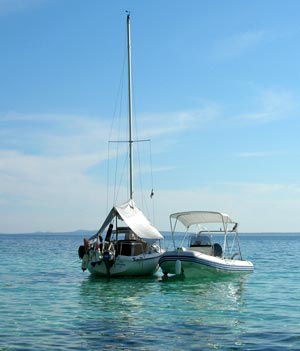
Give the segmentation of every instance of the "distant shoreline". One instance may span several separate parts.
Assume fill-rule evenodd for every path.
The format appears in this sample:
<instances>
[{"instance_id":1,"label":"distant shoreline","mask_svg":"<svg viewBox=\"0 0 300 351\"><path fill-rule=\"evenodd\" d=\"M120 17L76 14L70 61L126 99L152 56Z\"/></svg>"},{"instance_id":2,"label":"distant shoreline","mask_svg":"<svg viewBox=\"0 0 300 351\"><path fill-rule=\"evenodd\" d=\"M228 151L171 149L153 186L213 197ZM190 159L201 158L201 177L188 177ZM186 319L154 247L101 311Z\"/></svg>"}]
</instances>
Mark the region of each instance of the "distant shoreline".
<instances>
[{"instance_id":1,"label":"distant shoreline","mask_svg":"<svg viewBox=\"0 0 300 351\"><path fill-rule=\"evenodd\" d=\"M12 233L0 233L0 235L4 236L11 235L34 235L39 236L48 235L74 235L78 236L87 237L91 236L97 232L97 230L74 230L76 231L56 232L52 232L40 231L36 232ZM283 236L281 235L288 236L300 236L300 232L239 232L240 237L241 236ZM162 231L160 232L164 235L171 235L169 231ZM217 234L213 233L215 234L213 235L219 235Z\"/></svg>"}]
</instances>

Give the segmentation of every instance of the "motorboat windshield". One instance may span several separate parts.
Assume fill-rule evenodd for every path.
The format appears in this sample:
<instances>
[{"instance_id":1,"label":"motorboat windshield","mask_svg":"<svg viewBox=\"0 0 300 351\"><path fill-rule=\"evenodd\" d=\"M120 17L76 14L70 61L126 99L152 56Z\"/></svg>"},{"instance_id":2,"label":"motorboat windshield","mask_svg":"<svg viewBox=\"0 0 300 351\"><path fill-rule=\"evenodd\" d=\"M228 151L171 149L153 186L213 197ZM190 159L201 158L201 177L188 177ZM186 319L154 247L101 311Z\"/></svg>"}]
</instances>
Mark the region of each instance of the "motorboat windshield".
<instances>
[{"instance_id":1,"label":"motorboat windshield","mask_svg":"<svg viewBox=\"0 0 300 351\"><path fill-rule=\"evenodd\" d=\"M210 236L203 234L201 232L196 234L191 234L190 237L190 242L189 246L191 247L204 246L211 246L212 244L212 240Z\"/></svg>"}]
</instances>

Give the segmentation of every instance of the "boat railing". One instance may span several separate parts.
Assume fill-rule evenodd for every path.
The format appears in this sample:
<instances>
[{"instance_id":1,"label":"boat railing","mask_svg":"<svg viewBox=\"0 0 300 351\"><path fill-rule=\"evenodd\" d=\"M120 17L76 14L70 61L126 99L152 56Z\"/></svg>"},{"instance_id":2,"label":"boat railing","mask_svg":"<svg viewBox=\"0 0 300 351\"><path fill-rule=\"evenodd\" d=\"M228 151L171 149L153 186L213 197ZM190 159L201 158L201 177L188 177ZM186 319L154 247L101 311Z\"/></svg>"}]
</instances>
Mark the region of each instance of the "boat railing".
<instances>
[{"instance_id":1,"label":"boat railing","mask_svg":"<svg viewBox=\"0 0 300 351\"><path fill-rule=\"evenodd\" d=\"M225 235L223 249L224 249L223 256L223 257L231 259L238 259L236 258L243 260L242 255L237 231L233 230L232 231L228 231Z\"/></svg>"}]
</instances>

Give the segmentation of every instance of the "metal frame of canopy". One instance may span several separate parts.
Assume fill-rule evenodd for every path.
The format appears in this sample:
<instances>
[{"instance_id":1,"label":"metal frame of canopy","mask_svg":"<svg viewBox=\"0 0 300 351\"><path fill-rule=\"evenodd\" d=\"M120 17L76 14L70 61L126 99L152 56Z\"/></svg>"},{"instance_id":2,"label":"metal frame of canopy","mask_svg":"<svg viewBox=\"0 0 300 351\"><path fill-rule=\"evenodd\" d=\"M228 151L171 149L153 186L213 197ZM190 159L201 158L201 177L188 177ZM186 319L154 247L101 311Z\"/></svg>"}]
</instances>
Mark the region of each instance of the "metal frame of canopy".
<instances>
[{"instance_id":1,"label":"metal frame of canopy","mask_svg":"<svg viewBox=\"0 0 300 351\"><path fill-rule=\"evenodd\" d=\"M238 230L237 232L238 223L234 221L226 214L220 212L210 211L188 211L182 212L174 213L170 215L170 220L171 232L174 248L176 248L175 240L174 239L174 235L178 221L186 228L186 230L180 244L181 248L182 247L190 228L195 225L212 224L222 224L223 228L217 229L197 231L203 233L224 233L223 254L227 253L228 251L228 255L232 255L232 251L236 242L241 260L242 256L238 236ZM233 239L231 244L229 248L228 241L228 233L234 234ZM228 227L231 223L232 228Z\"/></svg>"}]
</instances>

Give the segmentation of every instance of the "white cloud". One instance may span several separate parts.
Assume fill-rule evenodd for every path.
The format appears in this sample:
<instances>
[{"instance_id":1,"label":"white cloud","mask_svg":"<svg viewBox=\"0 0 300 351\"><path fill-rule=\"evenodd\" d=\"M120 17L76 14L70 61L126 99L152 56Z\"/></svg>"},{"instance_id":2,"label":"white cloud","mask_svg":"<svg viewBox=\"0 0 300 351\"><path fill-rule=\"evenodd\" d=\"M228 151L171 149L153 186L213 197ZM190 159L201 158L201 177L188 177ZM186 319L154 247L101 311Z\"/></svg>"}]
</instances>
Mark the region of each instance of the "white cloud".
<instances>
[{"instance_id":1,"label":"white cloud","mask_svg":"<svg viewBox=\"0 0 300 351\"><path fill-rule=\"evenodd\" d=\"M208 123L218 117L220 113L220 109L216 104L208 103L207 105L200 109L180 111L176 111L162 114L151 114L142 116L140 123L143 127L142 133L144 137L158 137L164 135L177 133L181 133L189 129L200 129Z\"/></svg>"},{"instance_id":2,"label":"white cloud","mask_svg":"<svg viewBox=\"0 0 300 351\"><path fill-rule=\"evenodd\" d=\"M14 112L0 115L0 123L2 123L0 131L1 140L0 143L0 149L19 150L26 153L35 153L38 148L40 154L54 155L75 154L89 152L105 145L105 150L107 150L107 142L110 140L127 140L127 133L128 123L126 119L123 119L120 124L111 131L111 122L99 117L90 116L48 114L21 114ZM135 130L133 134L139 133L134 137L138 139L160 138L163 136L201 128L208 123L218 117L220 111L219 106L209 103L201 109L176 111L172 112L140 115L134 125ZM122 131L115 134L115 130Z\"/></svg>"},{"instance_id":3,"label":"white cloud","mask_svg":"<svg viewBox=\"0 0 300 351\"><path fill-rule=\"evenodd\" d=\"M254 152L249 151L247 152L240 152L236 154L237 157L244 158L262 158L274 156L278 155L282 155L283 154L282 152L278 152L262 151L252 151Z\"/></svg>"},{"instance_id":4,"label":"white cloud","mask_svg":"<svg viewBox=\"0 0 300 351\"><path fill-rule=\"evenodd\" d=\"M103 184L107 171L103 171L100 179L89 176L91 168L100 166L108 157L115 158L115 151L107 152L107 140L109 136L109 124L98 118L86 116L56 115L24 115L16 113L0 115L1 130L0 149L0 232L18 232L44 230L56 231L83 228L92 229L99 226L100 214L106 213L108 204L106 200L108 193L112 194L114 190L107 191L107 184ZM178 124L173 119L166 122L162 129L156 126L152 129L152 124L147 125L148 136L167 134L173 132L173 127L167 128L168 122L178 128ZM195 116L189 113L183 114L179 113L175 120L187 121L191 122ZM127 190L120 188L121 197ZM192 124L183 122L185 129ZM141 172L150 172L142 166ZM121 145L119 153L124 153L124 149Z\"/></svg>"},{"instance_id":5,"label":"white cloud","mask_svg":"<svg viewBox=\"0 0 300 351\"><path fill-rule=\"evenodd\" d=\"M251 112L243 114L238 117L239 119L252 121L263 122L268 122L273 120L284 119L290 118L295 116L295 113L298 113L300 105L299 103L299 99L293 95L290 91L286 91L264 90L259 96L257 100L257 107L256 111Z\"/></svg>"},{"instance_id":6,"label":"white cloud","mask_svg":"<svg viewBox=\"0 0 300 351\"><path fill-rule=\"evenodd\" d=\"M2 126L0 133L1 139L0 148L18 150L31 154L39 154L58 155L87 152L91 152L91 150L99 149L99 145L104 142L106 143L109 127L107 123L100 119L88 116L64 115L43 114L29 115L25 115L14 113L4 115L0 115L0 122Z\"/></svg>"},{"instance_id":7,"label":"white cloud","mask_svg":"<svg viewBox=\"0 0 300 351\"><path fill-rule=\"evenodd\" d=\"M34 7L38 6L48 0L0 0L0 15L4 15L9 13L23 11L33 7Z\"/></svg>"},{"instance_id":8,"label":"white cloud","mask_svg":"<svg viewBox=\"0 0 300 351\"><path fill-rule=\"evenodd\" d=\"M0 231L19 232L38 230L64 230L77 229L83 226L90 229L96 226L97 213L106 203L106 198L101 198L104 192L101 183L96 183L85 175L85 170L91 165L99 161L99 154L52 158L50 157L26 155L16 152L9 152L1 151L0 156L0 178L1 190L0 201L1 211L0 220L1 224ZM87 217L92 222L88 223Z\"/></svg>"},{"instance_id":9,"label":"white cloud","mask_svg":"<svg viewBox=\"0 0 300 351\"><path fill-rule=\"evenodd\" d=\"M162 229L169 230L169 222L168 220L170 213L175 212L191 210L209 210L218 211L226 213L239 222L241 232L300 232L299 214L300 202L300 184L245 183L227 183L225 184L214 184L192 189L187 186L187 189L166 191L156 192L156 205L159 210L157 221Z\"/></svg>"},{"instance_id":10,"label":"white cloud","mask_svg":"<svg viewBox=\"0 0 300 351\"><path fill-rule=\"evenodd\" d=\"M98 165L107 159L107 126L105 122L99 121L95 118L78 116L34 115L9 114L0 117L1 128L0 151L0 232L19 232L39 230L69 230L83 227L91 229L97 227L98 211L102 208L106 208L106 190L100 179L96 182L89 175L89 169ZM110 153L111 158L114 153Z\"/></svg>"},{"instance_id":11,"label":"white cloud","mask_svg":"<svg viewBox=\"0 0 300 351\"><path fill-rule=\"evenodd\" d=\"M217 43L214 49L214 56L218 59L231 59L243 55L247 53L254 48L258 46L266 40L268 36L268 32L265 30L257 30L255 31L248 31L235 34L230 37L225 38L224 40Z\"/></svg>"},{"instance_id":12,"label":"white cloud","mask_svg":"<svg viewBox=\"0 0 300 351\"><path fill-rule=\"evenodd\" d=\"M107 141L109 128L106 123L96 118L76 116L20 116L15 116L15 123L8 116L0 118L5 127L6 139L0 138L0 232L19 232L40 230L47 231L73 230L78 228L95 229L100 225L111 203L107 204L107 195L114 192L104 184L105 171L100 179L89 176L89 169L98 165L107 159ZM193 209L208 210L218 210L229 214L240 222L242 231L273 231L300 230L299 223L295 220L297 210L300 206L299 194L300 186L295 184L233 183L209 185L192 189L187 181L186 189L165 190L156 188L154 200L157 209L155 223L161 230L169 230L169 213L177 211ZM189 128L199 127L218 116L218 109L190 111L192 112L168 114L168 119L161 121L162 114L142 121L143 129L146 127L149 137L159 137L182 132ZM239 154L240 157L266 157L273 154L269 152L249 152ZM16 138L15 148L9 148L9 137ZM144 174L151 171L142 165L140 171ZM167 170L153 167L152 173ZM123 195L128 190L122 187L120 191ZM138 189L135 198L141 198ZM22 134L26 134L28 138L22 139ZM43 128L36 130L41 123ZM43 123L49 126L45 130ZM279 219L284 217L284 223ZM153 120L157 122L153 127ZM7 125L8 120L13 123ZM38 150L33 149L38 145ZM25 124L27 129L24 133Z\"/></svg>"}]
</instances>

